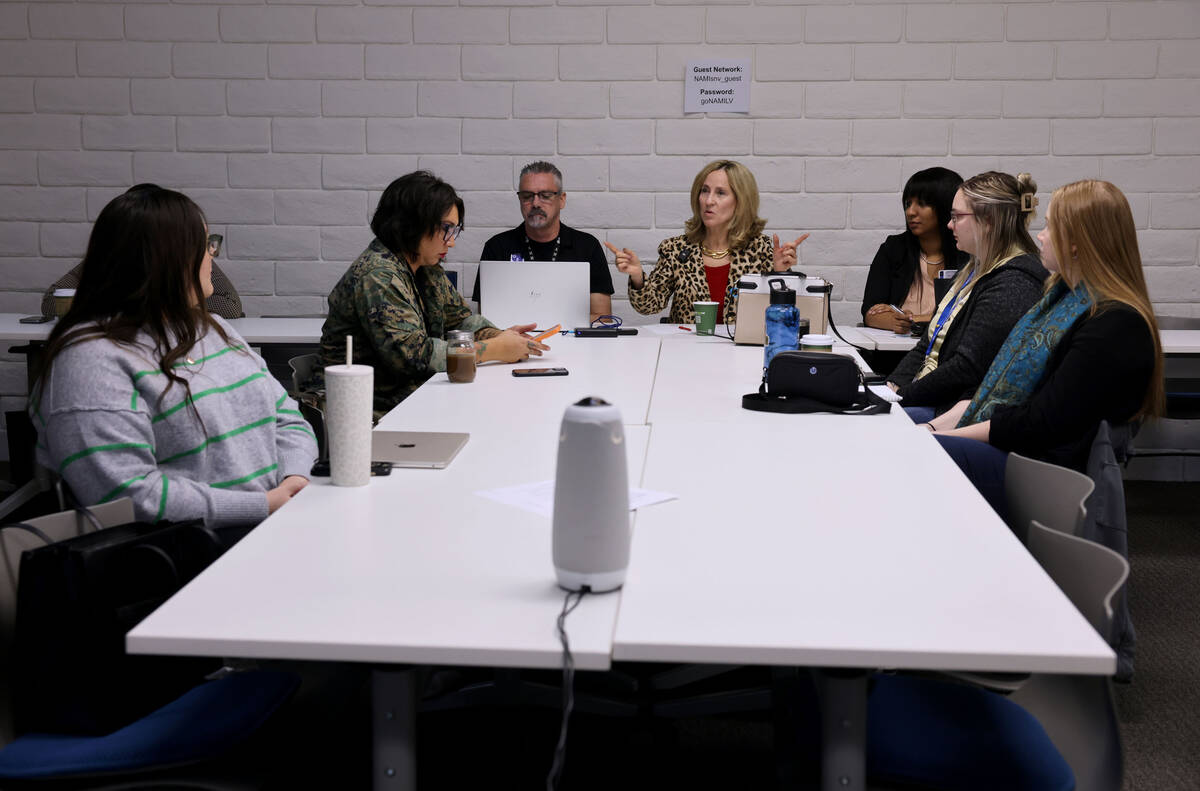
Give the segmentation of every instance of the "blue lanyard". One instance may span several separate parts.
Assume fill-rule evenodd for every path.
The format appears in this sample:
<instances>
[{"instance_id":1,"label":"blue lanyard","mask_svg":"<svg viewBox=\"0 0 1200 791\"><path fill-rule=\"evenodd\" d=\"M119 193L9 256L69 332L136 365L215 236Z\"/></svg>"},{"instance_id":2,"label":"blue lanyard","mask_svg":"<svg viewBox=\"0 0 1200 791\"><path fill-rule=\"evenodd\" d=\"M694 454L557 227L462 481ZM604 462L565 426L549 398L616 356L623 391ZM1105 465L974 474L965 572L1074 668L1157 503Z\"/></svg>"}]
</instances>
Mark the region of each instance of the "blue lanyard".
<instances>
[{"instance_id":1,"label":"blue lanyard","mask_svg":"<svg viewBox=\"0 0 1200 791\"><path fill-rule=\"evenodd\" d=\"M927 357L931 352L935 341L952 312L958 298L966 288L974 274L973 272L967 276L962 285L955 293L955 295L942 311L933 333L932 333L925 353Z\"/></svg>"}]
</instances>

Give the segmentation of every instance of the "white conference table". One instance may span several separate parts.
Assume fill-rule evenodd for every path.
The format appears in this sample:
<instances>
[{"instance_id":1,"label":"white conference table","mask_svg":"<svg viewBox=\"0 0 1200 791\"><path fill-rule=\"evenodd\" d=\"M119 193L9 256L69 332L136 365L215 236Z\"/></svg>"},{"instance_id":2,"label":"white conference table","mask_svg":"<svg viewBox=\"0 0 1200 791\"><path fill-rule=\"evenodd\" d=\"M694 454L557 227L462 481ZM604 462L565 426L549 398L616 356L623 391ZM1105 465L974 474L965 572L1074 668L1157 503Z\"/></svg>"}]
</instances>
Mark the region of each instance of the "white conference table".
<instances>
[{"instance_id":1,"label":"white conference table","mask_svg":"<svg viewBox=\"0 0 1200 791\"><path fill-rule=\"evenodd\" d=\"M327 478L319 478L127 636L131 652L400 663L556 667L562 654L552 625L563 598L555 584L550 557L550 518L474 495L475 491L553 479L562 408L591 391L600 360L611 360L617 341L569 338L537 362L578 368L570 376L518 380L511 376L512 366L482 365L473 384L452 384L440 373L380 422L378 429L466 430L472 437L446 470L399 469L360 488L333 487ZM580 669L607 669L619 595L590 597L572 614L571 641ZM639 478L650 432L644 421L659 343L634 341L626 346L631 374L626 392L634 404L626 428L631 478ZM574 342L573 354L561 346Z\"/></svg>"},{"instance_id":2,"label":"white conference table","mask_svg":"<svg viewBox=\"0 0 1200 791\"><path fill-rule=\"evenodd\" d=\"M540 357L531 356L527 361L510 365L489 363L477 367L476 382L468 384L450 383L444 374L437 374L382 419L377 428L389 430L423 430L490 432L500 425L558 424L567 405L589 395L601 396L620 407L625 425L646 425L659 356L659 338L645 335L610 338L580 338L558 335L544 341L551 348ZM518 378L511 374L515 368L567 367L569 374L564 376Z\"/></svg>"},{"instance_id":3,"label":"white conference table","mask_svg":"<svg viewBox=\"0 0 1200 791\"><path fill-rule=\"evenodd\" d=\"M762 350L716 338L555 338L549 355L530 364L566 366L569 377L516 381L507 366L482 366L474 384L451 386L439 374L384 419L380 428L468 429L473 438L446 471L397 470L359 490L312 484L129 634L130 652L340 660L410 665L560 666L561 650L552 627L562 600L550 562L550 519L473 495L476 490L553 478L557 432L563 408L583 394L611 397L626 417L631 483L676 493L679 499L637 513L629 578L622 592L585 598L566 624L579 668L604 669L611 660L800 665L863 669L881 667L1111 674L1116 658L927 434L917 431L899 409L886 416L776 415L741 411L737 398L758 386ZM409 672L376 673L376 778L387 768L413 783L412 732L416 692ZM846 730L850 751L825 767L827 788L863 788L865 729ZM938 499L913 497L914 475L865 460L870 456L906 459L904 468L938 479ZM851 681L850 705L836 699L832 710L865 716L865 675ZM381 710L402 722L388 732Z\"/></svg>"},{"instance_id":4,"label":"white conference table","mask_svg":"<svg viewBox=\"0 0 1200 791\"><path fill-rule=\"evenodd\" d=\"M1160 330L1160 341L1165 355L1200 355L1200 330Z\"/></svg>"},{"instance_id":5,"label":"white conference table","mask_svg":"<svg viewBox=\"0 0 1200 791\"><path fill-rule=\"evenodd\" d=\"M297 318L273 317L269 318L246 318L230 321L250 343L315 343L319 341L324 318ZM906 351L914 346L914 339L861 327L838 327L840 331L849 341L874 350ZM45 341L54 326L53 322L38 324L21 324L18 319L26 314L12 313L0 313L0 342ZM1165 354L1200 354L1200 330L1160 330L1160 339ZM653 334L643 333L653 339Z\"/></svg>"}]
</instances>

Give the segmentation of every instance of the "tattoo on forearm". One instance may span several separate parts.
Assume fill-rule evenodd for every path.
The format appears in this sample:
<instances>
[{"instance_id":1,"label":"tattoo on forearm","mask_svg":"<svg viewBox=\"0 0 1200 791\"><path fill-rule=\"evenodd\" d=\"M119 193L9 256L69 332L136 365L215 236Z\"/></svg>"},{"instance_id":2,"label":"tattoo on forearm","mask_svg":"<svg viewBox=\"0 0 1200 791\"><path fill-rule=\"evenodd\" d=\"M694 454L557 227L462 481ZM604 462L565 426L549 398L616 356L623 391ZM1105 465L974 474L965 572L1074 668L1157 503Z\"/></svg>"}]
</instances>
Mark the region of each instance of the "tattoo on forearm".
<instances>
[{"instance_id":1,"label":"tattoo on forearm","mask_svg":"<svg viewBox=\"0 0 1200 791\"><path fill-rule=\"evenodd\" d=\"M496 336L502 333L502 330L495 328L485 328L476 332L476 340L482 341Z\"/></svg>"},{"instance_id":2,"label":"tattoo on forearm","mask_svg":"<svg viewBox=\"0 0 1200 791\"><path fill-rule=\"evenodd\" d=\"M477 360L481 360L488 346L486 342L481 341L477 342L476 357Z\"/></svg>"}]
</instances>

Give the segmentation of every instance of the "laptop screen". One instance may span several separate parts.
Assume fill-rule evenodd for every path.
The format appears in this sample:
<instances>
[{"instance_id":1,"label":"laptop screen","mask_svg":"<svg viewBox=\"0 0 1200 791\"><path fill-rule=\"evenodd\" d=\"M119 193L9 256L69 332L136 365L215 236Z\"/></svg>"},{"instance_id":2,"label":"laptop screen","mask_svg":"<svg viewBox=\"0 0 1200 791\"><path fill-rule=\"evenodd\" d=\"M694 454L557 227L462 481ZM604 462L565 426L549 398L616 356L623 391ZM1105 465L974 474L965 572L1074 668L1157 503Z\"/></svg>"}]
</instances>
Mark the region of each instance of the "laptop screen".
<instances>
[{"instance_id":1,"label":"laptop screen","mask_svg":"<svg viewBox=\"0 0 1200 791\"><path fill-rule=\"evenodd\" d=\"M498 327L534 323L540 328L548 328L561 323L564 328L588 326L590 317L590 265L586 262L546 262L480 261L480 313Z\"/></svg>"}]
</instances>

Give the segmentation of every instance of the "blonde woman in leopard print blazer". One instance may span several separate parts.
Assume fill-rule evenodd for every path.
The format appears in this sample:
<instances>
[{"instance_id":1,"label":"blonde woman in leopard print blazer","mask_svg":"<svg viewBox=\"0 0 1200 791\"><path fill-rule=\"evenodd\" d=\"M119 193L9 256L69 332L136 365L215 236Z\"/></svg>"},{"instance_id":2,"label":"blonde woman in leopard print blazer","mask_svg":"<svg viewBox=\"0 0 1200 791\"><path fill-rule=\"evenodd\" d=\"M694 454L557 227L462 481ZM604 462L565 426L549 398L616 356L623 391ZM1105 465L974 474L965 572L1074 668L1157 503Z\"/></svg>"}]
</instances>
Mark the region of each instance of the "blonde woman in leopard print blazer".
<instances>
[{"instance_id":1,"label":"blonde woman in leopard print blazer","mask_svg":"<svg viewBox=\"0 0 1200 791\"><path fill-rule=\"evenodd\" d=\"M736 320L736 307L731 298L730 284L735 285L743 275L785 271L797 263L796 247L809 236L804 234L795 240L781 245L777 234L770 238L761 233L767 222L758 216L759 199L756 181L752 173L740 163L719 159L707 165L695 178L691 190L692 217L685 224L685 234L664 240L659 246L657 264L647 277L634 251L607 243L619 270L629 276L629 300L634 309L643 314L658 313L670 303L670 321L685 323L694 320L693 301L713 300L719 303L718 322Z\"/></svg>"}]
</instances>

